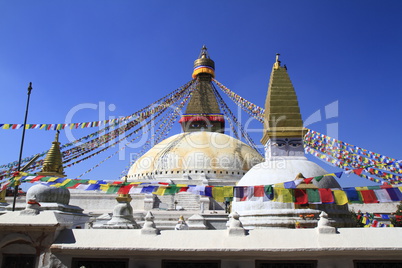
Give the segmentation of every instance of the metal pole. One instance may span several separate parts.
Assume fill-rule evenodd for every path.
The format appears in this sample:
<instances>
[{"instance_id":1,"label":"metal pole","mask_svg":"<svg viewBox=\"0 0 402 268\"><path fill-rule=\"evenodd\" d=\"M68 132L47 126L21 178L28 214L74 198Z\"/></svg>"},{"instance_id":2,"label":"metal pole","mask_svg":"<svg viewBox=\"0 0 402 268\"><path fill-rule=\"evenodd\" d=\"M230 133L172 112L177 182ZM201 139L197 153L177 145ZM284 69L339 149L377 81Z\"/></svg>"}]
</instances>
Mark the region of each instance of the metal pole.
<instances>
[{"instance_id":1,"label":"metal pole","mask_svg":"<svg viewBox=\"0 0 402 268\"><path fill-rule=\"evenodd\" d=\"M21 169L21 165L23 149L25 134L25 126L27 121L29 104L31 91L32 89L32 82L29 83L28 91L28 95L27 99L25 115L23 127L22 137L20 149L18 166L17 169L18 173ZM15 208L19 185L19 184L16 183L14 190L14 195L12 211L15 211Z\"/></svg>"}]
</instances>

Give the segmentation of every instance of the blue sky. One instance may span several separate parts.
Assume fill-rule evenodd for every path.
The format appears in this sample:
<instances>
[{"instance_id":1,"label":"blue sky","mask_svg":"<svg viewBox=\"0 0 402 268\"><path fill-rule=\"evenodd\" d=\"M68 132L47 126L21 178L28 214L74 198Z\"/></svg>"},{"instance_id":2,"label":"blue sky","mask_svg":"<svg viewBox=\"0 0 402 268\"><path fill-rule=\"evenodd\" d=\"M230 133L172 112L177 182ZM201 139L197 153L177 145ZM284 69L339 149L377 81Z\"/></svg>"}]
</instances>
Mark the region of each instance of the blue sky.
<instances>
[{"instance_id":1,"label":"blue sky","mask_svg":"<svg viewBox=\"0 0 402 268\"><path fill-rule=\"evenodd\" d=\"M73 108L88 106L111 105L116 109L104 111L106 118L129 115L190 81L193 61L198 57L201 46L205 44L216 65L216 78L227 87L257 105L264 106L269 77L276 53L281 53L281 60L287 67L298 96L302 114L305 120L317 111L321 112L322 120L310 125L311 129L326 133L329 124L338 124L338 138L344 141L398 159L402 159L400 134L402 130L400 121L402 88L402 1L270 1L266 0L256 1L221 0L217 1L86 1L0 1L0 123L22 123L25 111L26 91L29 81L33 83L28 123L63 123ZM4 164L18 159L22 130L0 130L0 163ZM24 157L49 149L54 136L54 131L30 130L26 132ZM116 179L129 162L127 156L124 160L112 159L84 177L92 179ZM108 156L110 151L65 171L72 178L82 173ZM99 121L99 109L85 108L74 114L73 122ZM367 185L371 182L353 176L341 178L341 186ZM325 107L337 101L339 110L334 117L326 119ZM77 129L73 134L78 137L91 132ZM260 133L252 133L253 140L259 141ZM67 142L66 134L61 133L61 143ZM171 134L180 132L177 123ZM329 166L319 164L329 170Z\"/></svg>"}]
</instances>

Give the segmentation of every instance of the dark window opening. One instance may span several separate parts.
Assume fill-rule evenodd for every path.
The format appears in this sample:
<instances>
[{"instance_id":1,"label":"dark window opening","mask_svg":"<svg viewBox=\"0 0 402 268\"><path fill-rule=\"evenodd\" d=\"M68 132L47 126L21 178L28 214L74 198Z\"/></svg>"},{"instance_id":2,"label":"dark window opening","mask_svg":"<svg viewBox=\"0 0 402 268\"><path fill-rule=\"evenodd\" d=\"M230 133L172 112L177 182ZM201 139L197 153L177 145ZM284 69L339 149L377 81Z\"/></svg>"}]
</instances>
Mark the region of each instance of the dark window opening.
<instances>
[{"instance_id":1,"label":"dark window opening","mask_svg":"<svg viewBox=\"0 0 402 268\"><path fill-rule=\"evenodd\" d=\"M128 259L104 259L99 258L95 259L73 259L72 262L72 268L79 268L83 267L88 268L128 268Z\"/></svg>"},{"instance_id":2,"label":"dark window opening","mask_svg":"<svg viewBox=\"0 0 402 268\"><path fill-rule=\"evenodd\" d=\"M402 268L402 260L356 260L354 262L354 267L357 268Z\"/></svg>"},{"instance_id":3,"label":"dark window opening","mask_svg":"<svg viewBox=\"0 0 402 268\"><path fill-rule=\"evenodd\" d=\"M7 268L34 268L36 259L35 255L23 254L6 254L3 256L3 260L2 267Z\"/></svg>"},{"instance_id":4,"label":"dark window opening","mask_svg":"<svg viewBox=\"0 0 402 268\"><path fill-rule=\"evenodd\" d=\"M220 261L218 260L215 261L211 260L210 261L206 260L163 260L162 263L162 268L220 268Z\"/></svg>"},{"instance_id":5,"label":"dark window opening","mask_svg":"<svg viewBox=\"0 0 402 268\"><path fill-rule=\"evenodd\" d=\"M294 260L296 261L256 261L256 268L316 268L317 266L317 261L300 261Z\"/></svg>"}]
</instances>

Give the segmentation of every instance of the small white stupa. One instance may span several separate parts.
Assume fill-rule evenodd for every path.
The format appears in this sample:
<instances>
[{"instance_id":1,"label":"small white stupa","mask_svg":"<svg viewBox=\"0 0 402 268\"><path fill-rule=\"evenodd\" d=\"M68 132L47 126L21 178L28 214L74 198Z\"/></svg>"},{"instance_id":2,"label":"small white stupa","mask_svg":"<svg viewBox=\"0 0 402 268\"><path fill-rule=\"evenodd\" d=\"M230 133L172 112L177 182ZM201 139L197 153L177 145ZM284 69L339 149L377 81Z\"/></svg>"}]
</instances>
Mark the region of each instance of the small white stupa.
<instances>
[{"instance_id":1,"label":"small white stupa","mask_svg":"<svg viewBox=\"0 0 402 268\"><path fill-rule=\"evenodd\" d=\"M296 94L285 67L281 66L278 53L270 77L267 97L265 105L264 126L264 134L261 141L265 146L265 162L258 164L251 168L239 182L238 186L272 185L302 178L322 176L329 173L315 163L308 160L304 154L303 137L306 131L304 127ZM324 210L328 213L331 224L336 227L351 226L353 222L350 218L347 205L342 206L331 204L313 204L299 205L292 203L276 202L261 198L257 200L241 201L234 201L232 211L239 213L241 222L246 229L273 227L278 228L312 228L317 226L318 215ZM312 184L301 183L297 188L341 188L333 176L325 176L319 182L313 179Z\"/></svg>"}]
</instances>

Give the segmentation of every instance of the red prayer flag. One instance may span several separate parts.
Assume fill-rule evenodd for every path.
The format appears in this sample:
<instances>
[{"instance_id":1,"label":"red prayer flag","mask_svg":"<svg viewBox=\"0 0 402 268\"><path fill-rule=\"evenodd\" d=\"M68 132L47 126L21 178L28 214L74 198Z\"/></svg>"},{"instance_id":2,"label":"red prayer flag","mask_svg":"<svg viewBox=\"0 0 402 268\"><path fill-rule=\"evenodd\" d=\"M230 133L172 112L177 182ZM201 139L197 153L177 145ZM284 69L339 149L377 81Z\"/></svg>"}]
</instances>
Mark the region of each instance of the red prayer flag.
<instances>
[{"instance_id":1,"label":"red prayer flag","mask_svg":"<svg viewBox=\"0 0 402 268\"><path fill-rule=\"evenodd\" d=\"M307 204L308 202L308 197L307 193L305 189L296 189L298 188L294 189L295 200L295 204Z\"/></svg>"},{"instance_id":2,"label":"red prayer flag","mask_svg":"<svg viewBox=\"0 0 402 268\"><path fill-rule=\"evenodd\" d=\"M360 192L364 203L377 203L380 201L378 201L374 191L372 190L361 190Z\"/></svg>"},{"instance_id":3,"label":"red prayer flag","mask_svg":"<svg viewBox=\"0 0 402 268\"><path fill-rule=\"evenodd\" d=\"M322 203L334 203L334 198L331 189L321 188L320 187L319 192Z\"/></svg>"},{"instance_id":4,"label":"red prayer flag","mask_svg":"<svg viewBox=\"0 0 402 268\"><path fill-rule=\"evenodd\" d=\"M303 180L306 184L310 184L311 182L314 178L314 177L310 178L306 178Z\"/></svg>"},{"instance_id":5,"label":"red prayer flag","mask_svg":"<svg viewBox=\"0 0 402 268\"><path fill-rule=\"evenodd\" d=\"M134 185L124 185L126 186L121 186L117 193L118 194L128 194L130 190L133 186Z\"/></svg>"},{"instance_id":6,"label":"red prayer flag","mask_svg":"<svg viewBox=\"0 0 402 268\"><path fill-rule=\"evenodd\" d=\"M357 175L360 175L363 171L365 169L361 168L360 169L356 169L352 171Z\"/></svg>"},{"instance_id":7,"label":"red prayer flag","mask_svg":"<svg viewBox=\"0 0 402 268\"><path fill-rule=\"evenodd\" d=\"M264 197L265 193L264 188L264 186L260 185L262 186L254 186L254 196L257 197Z\"/></svg>"},{"instance_id":8,"label":"red prayer flag","mask_svg":"<svg viewBox=\"0 0 402 268\"><path fill-rule=\"evenodd\" d=\"M179 193L180 192L186 192L187 191L189 187L180 187Z\"/></svg>"},{"instance_id":9,"label":"red prayer flag","mask_svg":"<svg viewBox=\"0 0 402 268\"><path fill-rule=\"evenodd\" d=\"M31 180L30 183L32 183L38 181L42 178L46 176L37 176Z\"/></svg>"}]
</instances>

